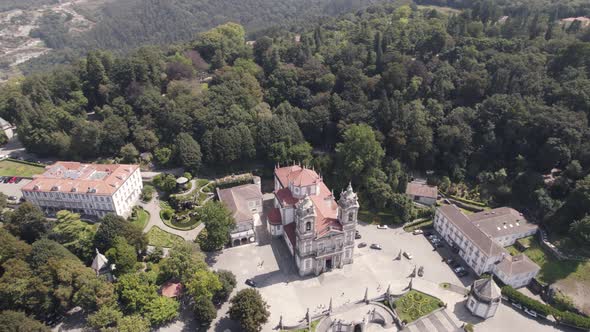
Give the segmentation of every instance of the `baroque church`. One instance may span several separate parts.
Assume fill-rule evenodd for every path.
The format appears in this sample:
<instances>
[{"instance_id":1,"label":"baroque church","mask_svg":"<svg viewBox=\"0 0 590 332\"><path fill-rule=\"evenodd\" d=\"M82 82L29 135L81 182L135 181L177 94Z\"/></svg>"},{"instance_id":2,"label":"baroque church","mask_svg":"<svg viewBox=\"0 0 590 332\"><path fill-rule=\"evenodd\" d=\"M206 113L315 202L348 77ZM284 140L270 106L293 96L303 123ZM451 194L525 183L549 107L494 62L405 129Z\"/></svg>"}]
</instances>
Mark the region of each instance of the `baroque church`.
<instances>
[{"instance_id":1,"label":"baroque church","mask_svg":"<svg viewBox=\"0 0 590 332\"><path fill-rule=\"evenodd\" d=\"M268 213L268 224L269 232L274 236L282 236L295 260L300 276L311 275L317 275L335 268L341 268L346 264L353 263L354 244L359 206L357 197L350 184L346 190L341 193L338 201L323 181L322 177L313 170L297 165L283 167L276 167L274 173L274 208Z\"/></svg>"}]
</instances>

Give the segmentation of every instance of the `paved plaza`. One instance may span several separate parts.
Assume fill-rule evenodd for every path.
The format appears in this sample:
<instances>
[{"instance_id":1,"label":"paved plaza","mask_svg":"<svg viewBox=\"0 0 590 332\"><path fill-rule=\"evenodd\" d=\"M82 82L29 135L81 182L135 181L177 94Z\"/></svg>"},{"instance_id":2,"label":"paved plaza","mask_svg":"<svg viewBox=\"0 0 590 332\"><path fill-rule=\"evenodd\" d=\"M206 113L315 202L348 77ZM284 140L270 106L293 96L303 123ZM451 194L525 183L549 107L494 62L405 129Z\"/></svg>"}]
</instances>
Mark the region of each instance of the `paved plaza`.
<instances>
[{"instance_id":1,"label":"paved plaza","mask_svg":"<svg viewBox=\"0 0 590 332\"><path fill-rule=\"evenodd\" d=\"M446 282L463 287L469 287L473 281L473 276L458 278L442 260L441 253L444 257L449 254L445 248L435 251L425 237L404 232L401 228L381 230L375 226L360 223L357 228L363 237L356 243L365 242L369 245L364 248L355 248L354 263L316 277L302 278L298 276L292 259L282 239L272 239L270 244L259 245L255 244L227 249L209 258L209 262L214 269L225 269L233 271L236 275L238 283L236 291L248 287L244 283L247 278L256 281L258 289L270 307L271 316L263 331L270 331L276 328L282 315L285 325L296 325L304 316L308 307L312 315L325 311L332 297L334 308L361 300L367 287L369 297L375 297L384 293L390 284L392 293L400 292L409 285L409 277L415 266L424 266L425 272L424 277L415 279L413 283L414 288L436 296L448 304L447 309L424 322L420 323L408 330L415 331L427 331L429 326L453 327L452 323L459 327L468 322L476 324L479 331L562 331L550 325L544 325L503 304L494 318L483 321L471 315L464 306L465 296L459 293L442 289L438 284ZM224 304L210 330L216 331L239 330L227 316L228 305ZM412 261L405 258L395 260L401 248L413 255ZM381 244L383 250L369 249L371 243Z\"/></svg>"}]
</instances>

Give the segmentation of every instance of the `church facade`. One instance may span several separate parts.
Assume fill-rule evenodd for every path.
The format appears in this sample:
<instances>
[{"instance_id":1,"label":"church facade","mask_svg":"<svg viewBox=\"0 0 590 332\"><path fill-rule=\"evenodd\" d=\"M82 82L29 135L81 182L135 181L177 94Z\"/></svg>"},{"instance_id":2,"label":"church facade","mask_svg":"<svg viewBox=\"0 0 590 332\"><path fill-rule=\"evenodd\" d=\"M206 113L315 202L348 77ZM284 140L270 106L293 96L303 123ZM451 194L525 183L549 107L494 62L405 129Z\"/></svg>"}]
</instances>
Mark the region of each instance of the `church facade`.
<instances>
[{"instance_id":1,"label":"church facade","mask_svg":"<svg viewBox=\"0 0 590 332\"><path fill-rule=\"evenodd\" d=\"M320 274L353 262L354 243L359 206L357 196L354 192L351 185L341 193L338 201L323 181L320 175L313 170L297 165L285 167L276 167L274 173L274 207L268 214L268 222L269 232L275 236L282 236L295 260L300 276Z\"/></svg>"}]
</instances>

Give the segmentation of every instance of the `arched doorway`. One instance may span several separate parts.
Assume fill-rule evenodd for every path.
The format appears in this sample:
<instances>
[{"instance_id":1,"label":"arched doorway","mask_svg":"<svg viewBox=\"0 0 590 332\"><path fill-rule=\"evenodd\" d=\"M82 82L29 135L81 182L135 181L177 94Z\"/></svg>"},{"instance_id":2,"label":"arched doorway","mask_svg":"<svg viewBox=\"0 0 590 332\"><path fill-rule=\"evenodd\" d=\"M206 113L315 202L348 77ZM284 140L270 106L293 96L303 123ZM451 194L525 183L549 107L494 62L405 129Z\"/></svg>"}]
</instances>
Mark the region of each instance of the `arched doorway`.
<instances>
[{"instance_id":1,"label":"arched doorway","mask_svg":"<svg viewBox=\"0 0 590 332\"><path fill-rule=\"evenodd\" d=\"M362 332L362 324L356 324L354 328L354 332Z\"/></svg>"},{"instance_id":2,"label":"arched doorway","mask_svg":"<svg viewBox=\"0 0 590 332\"><path fill-rule=\"evenodd\" d=\"M241 241L242 246L243 244L247 244L248 243L248 239L246 238L242 238Z\"/></svg>"},{"instance_id":3,"label":"arched doorway","mask_svg":"<svg viewBox=\"0 0 590 332\"><path fill-rule=\"evenodd\" d=\"M238 246L240 245L240 241L239 239L235 239L233 242L233 246Z\"/></svg>"}]
</instances>

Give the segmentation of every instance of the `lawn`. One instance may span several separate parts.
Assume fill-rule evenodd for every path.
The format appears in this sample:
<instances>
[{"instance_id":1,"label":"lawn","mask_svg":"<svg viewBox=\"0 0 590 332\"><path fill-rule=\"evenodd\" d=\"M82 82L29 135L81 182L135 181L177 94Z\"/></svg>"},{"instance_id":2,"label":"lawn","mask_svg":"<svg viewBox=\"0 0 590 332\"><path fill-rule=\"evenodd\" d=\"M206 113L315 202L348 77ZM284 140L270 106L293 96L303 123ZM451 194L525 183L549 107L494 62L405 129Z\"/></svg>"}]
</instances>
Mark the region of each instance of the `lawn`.
<instances>
[{"instance_id":1,"label":"lawn","mask_svg":"<svg viewBox=\"0 0 590 332\"><path fill-rule=\"evenodd\" d=\"M383 211L376 212L367 210L360 210L358 213L358 220L371 224L395 224L396 220L395 216L391 213Z\"/></svg>"},{"instance_id":2,"label":"lawn","mask_svg":"<svg viewBox=\"0 0 590 332\"><path fill-rule=\"evenodd\" d=\"M590 262L568 261L570 260L561 261L556 258L550 253L544 250L537 241L530 241L530 248L524 251L527 256L541 267L540 273L537 277L539 280L545 283L550 284L563 279L572 279L572 281L583 283L586 287L590 287ZM514 247L512 246L507 248L511 254L518 253L520 252Z\"/></svg>"},{"instance_id":3,"label":"lawn","mask_svg":"<svg viewBox=\"0 0 590 332\"><path fill-rule=\"evenodd\" d=\"M415 290L411 290L405 294L394 302L396 310L403 322L410 323L422 317L443 306L442 301L437 298Z\"/></svg>"},{"instance_id":4,"label":"lawn","mask_svg":"<svg viewBox=\"0 0 590 332\"><path fill-rule=\"evenodd\" d=\"M8 176L31 177L34 175L43 173L45 170L45 166L37 166L15 160L8 159L0 160L0 176Z\"/></svg>"},{"instance_id":5,"label":"lawn","mask_svg":"<svg viewBox=\"0 0 590 332\"><path fill-rule=\"evenodd\" d=\"M143 230L149 221L150 215L148 212L143 209L137 209L137 217L131 219L132 224L137 225L141 229Z\"/></svg>"},{"instance_id":6,"label":"lawn","mask_svg":"<svg viewBox=\"0 0 590 332\"><path fill-rule=\"evenodd\" d=\"M417 229L420 229L432 227L433 221L432 219L428 219L419 223L411 225L404 227L404 231L408 232L412 232Z\"/></svg>"},{"instance_id":7,"label":"lawn","mask_svg":"<svg viewBox=\"0 0 590 332\"><path fill-rule=\"evenodd\" d=\"M150 230L147 234L148 238L148 244L154 246L164 247L168 248L172 247L176 243L180 243L185 240L181 237L164 231L158 227L154 226Z\"/></svg>"}]
</instances>

